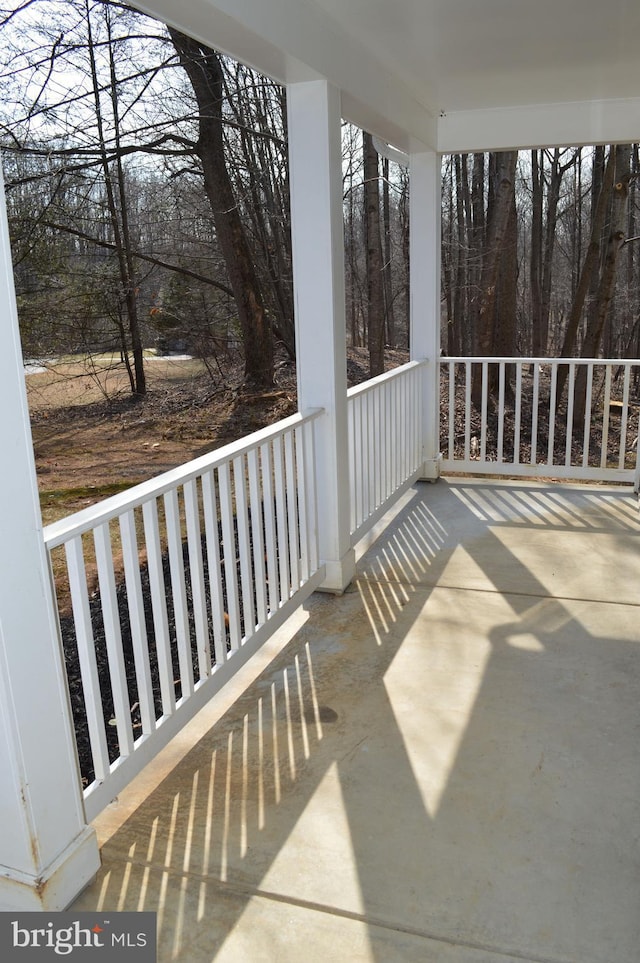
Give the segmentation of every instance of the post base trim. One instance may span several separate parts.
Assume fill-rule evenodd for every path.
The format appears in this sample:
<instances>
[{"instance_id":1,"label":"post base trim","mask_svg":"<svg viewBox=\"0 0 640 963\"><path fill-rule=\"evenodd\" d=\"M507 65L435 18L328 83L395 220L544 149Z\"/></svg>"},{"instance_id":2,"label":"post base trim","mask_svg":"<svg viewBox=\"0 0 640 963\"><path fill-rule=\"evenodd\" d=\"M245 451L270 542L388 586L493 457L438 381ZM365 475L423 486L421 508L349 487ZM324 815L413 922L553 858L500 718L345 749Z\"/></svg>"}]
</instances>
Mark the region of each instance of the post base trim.
<instances>
[{"instance_id":1,"label":"post base trim","mask_svg":"<svg viewBox=\"0 0 640 963\"><path fill-rule=\"evenodd\" d=\"M100 866L100 857L95 830L88 825L81 833L41 874L37 876L4 866L0 866L0 911L36 911L55 912L65 910L94 878Z\"/></svg>"}]
</instances>

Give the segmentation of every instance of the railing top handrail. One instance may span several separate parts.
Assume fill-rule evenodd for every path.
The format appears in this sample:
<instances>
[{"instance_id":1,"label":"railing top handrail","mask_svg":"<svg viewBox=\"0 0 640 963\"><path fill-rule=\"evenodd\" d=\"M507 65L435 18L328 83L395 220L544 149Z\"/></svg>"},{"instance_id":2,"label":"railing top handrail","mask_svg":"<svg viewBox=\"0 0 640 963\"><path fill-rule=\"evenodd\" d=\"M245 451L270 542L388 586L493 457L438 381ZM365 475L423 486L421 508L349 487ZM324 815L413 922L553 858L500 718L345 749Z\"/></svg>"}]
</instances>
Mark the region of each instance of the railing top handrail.
<instances>
[{"instance_id":1,"label":"railing top handrail","mask_svg":"<svg viewBox=\"0 0 640 963\"><path fill-rule=\"evenodd\" d=\"M589 364L612 365L640 365L640 359L623 359L556 357L525 357L519 356L515 357L503 356L448 356L444 355L439 359L441 363L484 362L490 363L527 364Z\"/></svg>"},{"instance_id":2,"label":"railing top handrail","mask_svg":"<svg viewBox=\"0 0 640 963\"><path fill-rule=\"evenodd\" d=\"M428 359L416 359L408 362L402 365L348 389L347 396L349 398L365 393L374 389L381 384L402 376L410 371L428 365Z\"/></svg>"},{"instance_id":3,"label":"railing top handrail","mask_svg":"<svg viewBox=\"0 0 640 963\"><path fill-rule=\"evenodd\" d=\"M107 498L97 503L50 524L43 529L45 545L50 550L63 544L71 538L79 536L149 501L162 495L176 487L197 478L201 474L249 451L293 429L316 419L325 411L321 407L303 414L299 412L270 426L255 432L148 480Z\"/></svg>"}]
</instances>

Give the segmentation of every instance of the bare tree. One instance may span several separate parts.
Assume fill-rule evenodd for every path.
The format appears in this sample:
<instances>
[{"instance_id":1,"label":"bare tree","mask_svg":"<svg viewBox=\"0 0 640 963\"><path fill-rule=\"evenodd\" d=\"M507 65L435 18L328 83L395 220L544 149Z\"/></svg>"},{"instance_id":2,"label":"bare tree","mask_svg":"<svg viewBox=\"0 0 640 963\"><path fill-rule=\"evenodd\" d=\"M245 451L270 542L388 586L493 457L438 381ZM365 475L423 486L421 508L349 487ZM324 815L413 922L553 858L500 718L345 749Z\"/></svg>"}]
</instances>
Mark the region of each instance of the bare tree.
<instances>
[{"instance_id":1,"label":"bare tree","mask_svg":"<svg viewBox=\"0 0 640 963\"><path fill-rule=\"evenodd\" d=\"M384 290L383 267L380 227L379 171L378 158L371 135L363 131L364 179L365 188L367 275L368 305L368 339L370 376L373 377L384 372Z\"/></svg>"},{"instance_id":2,"label":"bare tree","mask_svg":"<svg viewBox=\"0 0 640 963\"><path fill-rule=\"evenodd\" d=\"M386 156L383 160L383 173L382 177L383 193L383 216L384 258L383 273L384 283L384 302L386 333L386 339L388 346L394 349L397 345L396 321L395 316L392 253L392 234L390 188L390 162Z\"/></svg>"},{"instance_id":3,"label":"bare tree","mask_svg":"<svg viewBox=\"0 0 640 963\"><path fill-rule=\"evenodd\" d=\"M615 151L610 149L606 167L595 207L592 211L591 233L580 276L574 297L566 329L561 353L561 357L571 357L575 349L576 338L586 298L597 269L600 253L601 236L604 226L610 196L614 181L615 167ZM557 394L558 400L562 397L568 375L567 369L563 365L558 372ZM598 162L597 153L594 157L594 173Z\"/></svg>"},{"instance_id":4,"label":"bare tree","mask_svg":"<svg viewBox=\"0 0 640 963\"><path fill-rule=\"evenodd\" d=\"M489 356L494 353L495 333L495 309L497 294L500 260L505 244L505 237L512 212L516 165L518 155L517 151L507 151L494 155L495 174L493 180L487 216L487 229L480 284L478 348L480 356ZM473 403L479 407L481 400L481 380L478 376L474 379L473 392Z\"/></svg>"},{"instance_id":5,"label":"bare tree","mask_svg":"<svg viewBox=\"0 0 640 963\"><path fill-rule=\"evenodd\" d=\"M111 7L104 5L101 10L106 32L105 46L108 59L109 79L108 97L113 116L114 160L110 163L103 120L102 104L89 0L85 0L87 35L87 46L98 136L98 146L106 194L107 205L113 234L133 359L133 368L129 362L128 345L122 318L119 314L117 320L121 343L121 354L126 366L133 394L142 395L146 393L146 382L143 357L143 347L138 316L136 271L132 251L127 195L121 148L119 105L117 89L116 63L114 57Z\"/></svg>"},{"instance_id":6,"label":"bare tree","mask_svg":"<svg viewBox=\"0 0 640 963\"><path fill-rule=\"evenodd\" d=\"M600 349L604 329L613 293L619 256L626 239L627 211L631 174L630 167L631 145L611 146L608 166L615 167L615 180L611 193L611 211L608 235L597 288L594 310L589 317L583 342L581 356L587 358L597 357ZM586 384L587 374L585 366L580 366L576 379L574 410L574 426L579 430L584 423L586 399Z\"/></svg>"},{"instance_id":7,"label":"bare tree","mask_svg":"<svg viewBox=\"0 0 640 963\"><path fill-rule=\"evenodd\" d=\"M192 86L198 108L199 138L195 148L204 172L204 187L213 213L216 232L224 254L231 287L234 293L245 354L245 380L256 389L269 389L274 383L273 344L271 324L266 312L251 253L226 164L224 148L224 75L218 53L169 27L170 36Z\"/></svg>"}]
</instances>

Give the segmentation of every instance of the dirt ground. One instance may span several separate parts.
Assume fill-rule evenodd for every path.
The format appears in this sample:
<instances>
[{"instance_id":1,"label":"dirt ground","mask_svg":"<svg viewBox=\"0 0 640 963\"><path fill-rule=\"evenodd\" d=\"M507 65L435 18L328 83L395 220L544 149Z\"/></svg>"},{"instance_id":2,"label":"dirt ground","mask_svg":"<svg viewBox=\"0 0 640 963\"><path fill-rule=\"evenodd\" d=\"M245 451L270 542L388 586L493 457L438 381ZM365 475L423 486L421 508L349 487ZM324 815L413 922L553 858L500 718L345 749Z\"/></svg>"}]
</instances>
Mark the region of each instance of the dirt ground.
<instances>
[{"instance_id":1,"label":"dirt ground","mask_svg":"<svg viewBox=\"0 0 640 963\"><path fill-rule=\"evenodd\" d=\"M123 489L154 476L285 416L295 411L295 376L286 378L287 383L260 399L240 395L232 372L226 383L215 383L200 362L193 360L154 360L147 363L148 394L138 400L131 396L125 371L114 371L107 365L88 374L82 363L54 365L44 372L28 375L26 381L32 424L35 458L45 524Z\"/></svg>"},{"instance_id":2,"label":"dirt ground","mask_svg":"<svg viewBox=\"0 0 640 963\"><path fill-rule=\"evenodd\" d=\"M215 371L213 377L199 360L153 359L146 363L148 390L145 397L132 398L125 370L107 361L90 364L76 361L47 365L46 370L26 376L37 472L44 523L48 523L295 413L297 407L295 366L283 358L277 363L275 390L257 396L241 390L242 368L230 362L223 372ZM348 382L353 385L368 378L366 349L348 349ZM388 361L390 368L407 360L405 352L391 352Z\"/></svg>"}]
</instances>

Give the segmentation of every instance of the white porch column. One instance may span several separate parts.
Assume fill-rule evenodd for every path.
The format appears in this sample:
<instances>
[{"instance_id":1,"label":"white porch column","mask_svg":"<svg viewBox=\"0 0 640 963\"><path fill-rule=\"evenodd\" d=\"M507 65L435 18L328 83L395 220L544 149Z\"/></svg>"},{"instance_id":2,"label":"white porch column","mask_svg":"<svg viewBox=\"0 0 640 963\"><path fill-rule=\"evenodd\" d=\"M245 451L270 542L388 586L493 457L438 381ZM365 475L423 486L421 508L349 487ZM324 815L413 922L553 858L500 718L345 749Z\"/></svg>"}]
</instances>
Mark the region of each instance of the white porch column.
<instances>
[{"instance_id":1,"label":"white porch column","mask_svg":"<svg viewBox=\"0 0 640 963\"><path fill-rule=\"evenodd\" d=\"M3 336L0 360L0 622L0 910L63 910L94 876L100 863L95 833L85 822L57 623L44 546L19 337L3 184L0 170L0 322Z\"/></svg>"},{"instance_id":2,"label":"white porch column","mask_svg":"<svg viewBox=\"0 0 640 963\"><path fill-rule=\"evenodd\" d=\"M423 479L436 480L440 473L439 430L440 298L441 261L441 182L440 155L431 151L410 154L410 354L412 360L428 359L423 400L423 450L424 454Z\"/></svg>"},{"instance_id":3,"label":"white porch column","mask_svg":"<svg viewBox=\"0 0 640 963\"><path fill-rule=\"evenodd\" d=\"M327 411L317 431L317 448L320 556L326 567L326 579L322 587L328 591L343 592L355 573L355 557L350 542L350 523L348 449L343 211L342 206L341 111L339 90L322 80L290 85L287 89L292 238L295 305L298 405L300 411L321 407Z\"/></svg>"}]
</instances>

